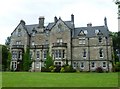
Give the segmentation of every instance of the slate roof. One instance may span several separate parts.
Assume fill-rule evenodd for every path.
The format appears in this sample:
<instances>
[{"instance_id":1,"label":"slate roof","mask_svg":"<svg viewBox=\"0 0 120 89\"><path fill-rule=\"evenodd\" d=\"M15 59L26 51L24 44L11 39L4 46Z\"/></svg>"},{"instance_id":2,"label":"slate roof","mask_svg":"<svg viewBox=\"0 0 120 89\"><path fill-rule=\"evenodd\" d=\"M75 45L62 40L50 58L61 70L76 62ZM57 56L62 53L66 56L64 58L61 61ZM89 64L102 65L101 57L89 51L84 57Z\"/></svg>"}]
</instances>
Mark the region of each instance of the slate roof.
<instances>
[{"instance_id":1,"label":"slate roof","mask_svg":"<svg viewBox=\"0 0 120 89\"><path fill-rule=\"evenodd\" d=\"M91 27L81 27L75 28L74 33L74 37L77 37L80 33L81 31L85 31L86 29L87 33L85 36L88 37L92 37L96 36L95 30L99 30L103 35L103 36L108 37L109 36L109 32L106 26L95 26Z\"/></svg>"},{"instance_id":2,"label":"slate roof","mask_svg":"<svg viewBox=\"0 0 120 89\"><path fill-rule=\"evenodd\" d=\"M109 31L107 27L105 26L98 26L84 27L80 27L74 28L74 25L72 21L63 21L72 31L72 37L75 38L79 36L77 35L79 35L81 31L85 31L86 29L87 33L85 36L88 37L92 37L96 36L95 30L99 30L103 35L103 36L108 37L109 35ZM25 27L27 31L29 34L30 35L31 34L33 30L37 30L38 29L38 25L40 24L34 24L30 25L25 25ZM56 24L54 22L50 23L43 29L51 30L50 29Z\"/></svg>"}]
</instances>

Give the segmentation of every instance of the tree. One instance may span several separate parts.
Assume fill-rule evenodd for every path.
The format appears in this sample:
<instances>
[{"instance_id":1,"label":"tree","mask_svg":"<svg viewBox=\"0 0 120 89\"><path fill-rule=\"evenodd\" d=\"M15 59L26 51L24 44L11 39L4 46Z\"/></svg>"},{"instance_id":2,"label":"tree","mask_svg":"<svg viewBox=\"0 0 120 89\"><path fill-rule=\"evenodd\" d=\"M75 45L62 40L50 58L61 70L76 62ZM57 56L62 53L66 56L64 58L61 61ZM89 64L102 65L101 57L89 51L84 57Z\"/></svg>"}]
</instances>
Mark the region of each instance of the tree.
<instances>
[{"instance_id":1,"label":"tree","mask_svg":"<svg viewBox=\"0 0 120 89\"><path fill-rule=\"evenodd\" d=\"M23 71L29 71L31 63L30 55L30 51L29 48L27 48L25 53L23 55Z\"/></svg>"},{"instance_id":2,"label":"tree","mask_svg":"<svg viewBox=\"0 0 120 89\"><path fill-rule=\"evenodd\" d=\"M118 58L117 54L120 53L120 32L111 32L111 34L113 42L114 55L113 58L114 56L115 62L115 63L119 61L119 56Z\"/></svg>"},{"instance_id":3,"label":"tree","mask_svg":"<svg viewBox=\"0 0 120 89\"><path fill-rule=\"evenodd\" d=\"M5 42L5 45L9 46L10 44L11 38L9 37L8 36Z\"/></svg>"},{"instance_id":4,"label":"tree","mask_svg":"<svg viewBox=\"0 0 120 89\"><path fill-rule=\"evenodd\" d=\"M6 71L7 67L7 63L8 55L8 50L6 46L4 45L2 45L2 70L5 71Z\"/></svg>"},{"instance_id":5,"label":"tree","mask_svg":"<svg viewBox=\"0 0 120 89\"><path fill-rule=\"evenodd\" d=\"M10 70L10 65L12 57L12 55L9 51L8 53L8 57L7 62L7 69Z\"/></svg>"},{"instance_id":6,"label":"tree","mask_svg":"<svg viewBox=\"0 0 120 89\"><path fill-rule=\"evenodd\" d=\"M46 62L45 60L45 65L46 69L49 69L50 66L53 66L53 61L52 56L50 56L49 50L47 53Z\"/></svg>"}]
</instances>

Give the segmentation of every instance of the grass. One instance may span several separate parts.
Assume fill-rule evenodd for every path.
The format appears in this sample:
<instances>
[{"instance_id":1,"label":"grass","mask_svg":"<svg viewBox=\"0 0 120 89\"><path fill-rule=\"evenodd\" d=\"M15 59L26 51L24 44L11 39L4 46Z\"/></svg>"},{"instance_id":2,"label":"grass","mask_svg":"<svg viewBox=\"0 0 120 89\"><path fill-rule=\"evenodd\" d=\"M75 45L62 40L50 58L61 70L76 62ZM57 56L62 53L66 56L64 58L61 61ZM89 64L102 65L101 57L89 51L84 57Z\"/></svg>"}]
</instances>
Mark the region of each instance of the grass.
<instances>
[{"instance_id":1,"label":"grass","mask_svg":"<svg viewBox=\"0 0 120 89\"><path fill-rule=\"evenodd\" d=\"M2 75L3 80L2 82L2 86L5 87L117 87L118 85L118 73L48 73L32 72L3 72Z\"/></svg>"}]
</instances>

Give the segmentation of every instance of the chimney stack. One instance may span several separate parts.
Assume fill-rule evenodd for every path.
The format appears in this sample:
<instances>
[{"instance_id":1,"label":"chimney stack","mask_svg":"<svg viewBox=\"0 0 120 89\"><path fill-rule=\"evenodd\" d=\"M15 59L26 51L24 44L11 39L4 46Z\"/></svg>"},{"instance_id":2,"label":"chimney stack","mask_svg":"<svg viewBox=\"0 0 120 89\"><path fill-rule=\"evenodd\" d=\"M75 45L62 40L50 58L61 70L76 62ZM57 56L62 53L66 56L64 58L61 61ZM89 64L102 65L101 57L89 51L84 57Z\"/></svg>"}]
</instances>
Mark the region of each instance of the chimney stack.
<instances>
[{"instance_id":1,"label":"chimney stack","mask_svg":"<svg viewBox=\"0 0 120 89\"><path fill-rule=\"evenodd\" d=\"M55 24L58 20L56 16L55 15L54 19Z\"/></svg>"},{"instance_id":2,"label":"chimney stack","mask_svg":"<svg viewBox=\"0 0 120 89\"><path fill-rule=\"evenodd\" d=\"M44 16L40 16L39 19L39 28L44 28Z\"/></svg>"},{"instance_id":3,"label":"chimney stack","mask_svg":"<svg viewBox=\"0 0 120 89\"><path fill-rule=\"evenodd\" d=\"M87 26L88 27L92 27L92 23L88 23Z\"/></svg>"},{"instance_id":4,"label":"chimney stack","mask_svg":"<svg viewBox=\"0 0 120 89\"><path fill-rule=\"evenodd\" d=\"M105 16L104 20L104 24L107 28L107 18Z\"/></svg>"},{"instance_id":5,"label":"chimney stack","mask_svg":"<svg viewBox=\"0 0 120 89\"><path fill-rule=\"evenodd\" d=\"M71 20L74 24L74 16L75 15L71 14Z\"/></svg>"}]
</instances>

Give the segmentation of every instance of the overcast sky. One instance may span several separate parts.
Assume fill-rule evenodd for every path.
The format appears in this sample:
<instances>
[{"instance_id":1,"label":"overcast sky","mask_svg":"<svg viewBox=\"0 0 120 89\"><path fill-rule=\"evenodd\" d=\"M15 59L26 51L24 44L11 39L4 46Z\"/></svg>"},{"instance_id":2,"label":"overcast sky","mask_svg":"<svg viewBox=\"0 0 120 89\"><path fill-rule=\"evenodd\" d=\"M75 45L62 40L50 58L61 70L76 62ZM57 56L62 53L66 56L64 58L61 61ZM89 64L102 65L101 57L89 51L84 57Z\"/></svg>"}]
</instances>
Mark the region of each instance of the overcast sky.
<instances>
[{"instance_id":1,"label":"overcast sky","mask_svg":"<svg viewBox=\"0 0 120 89\"><path fill-rule=\"evenodd\" d=\"M114 3L113 0L1 0L0 5L0 44L4 44L7 37L11 35L12 32L16 27L19 23L21 19L25 21L27 25L28 24L37 24L39 16L44 16L45 18L45 22L46 26L49 22L53 22L55 16L63 18L61 19L63 20L71 20L71 14L74 14L75 18L75 26L78 27L86 27L86 24L91 22L93 26L97 26L104 25L104 17L107 17L108 25L109 30L115 32L119 31L118 30L117 21L117 7Z\"/></svg>"}]
</instances>

